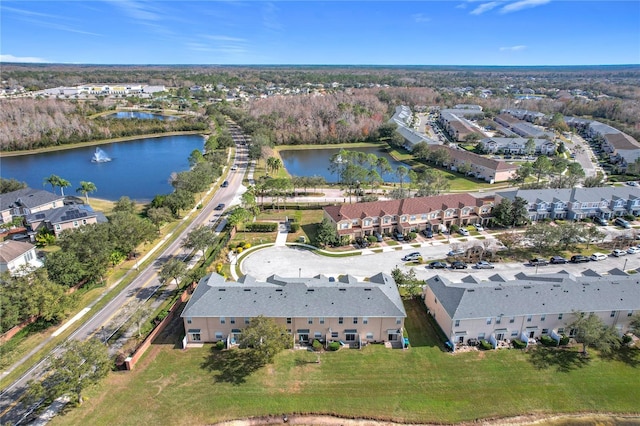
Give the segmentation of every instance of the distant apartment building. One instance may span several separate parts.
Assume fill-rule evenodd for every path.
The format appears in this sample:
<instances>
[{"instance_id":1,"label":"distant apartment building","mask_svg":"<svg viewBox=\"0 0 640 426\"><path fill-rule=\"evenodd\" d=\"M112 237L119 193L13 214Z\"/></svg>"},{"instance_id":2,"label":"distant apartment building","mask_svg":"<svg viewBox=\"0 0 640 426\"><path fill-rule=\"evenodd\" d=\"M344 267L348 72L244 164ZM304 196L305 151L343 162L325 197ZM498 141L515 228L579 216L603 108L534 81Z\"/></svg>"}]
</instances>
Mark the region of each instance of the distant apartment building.
<instances>
[{"instance_id":1,"label":"distant apartment building","mask_svg":"<svg viewBox=\"0 0 640 426\"><path fill-rule=\"evenodd\" d=\"M556 137L553 132L547 131L532 124L521 120L509 114L503 113L494 118L494 121L522 137L529 138L546 138L552 140Z\"/></svg>"},{"instance_id":2,"label":"distant apartment building","mask_svg":"<svg viewBox=\"0 0 640 426\"><path fill-rule=\"evenodd\" d=\"M465 226L475 224L487 225L490 219L493 203L489 200L476 198L468 194L448 194L428 197L419 197L396 200L380 201L350 204L344 204L324 207L324 217L331 221L340 237L352 239L377 234L390 234L397 232L404 234L412 231L417 232L427 229L434 230L447 229L452 225Z\"/></svg>"},{"instance_id":3,"label":"distant apartment building","mask_svg":"<svg viewBox=\"0 0 640 426\"><path fill-rule=\"evenodd\" d=\"M472 118L476 119L483 118L484 114L481 107L479 108L473 108L469 104L466 108L446 109L441 110L438 121L442 127L454 141L464 141L471 134L476 133L480 134L480 131L472 125L468 119Z\"/></svg>"},{"instance_id":4,"label":"distant apartment building","mask_svg":"<svg viewBox=\"0 0 640 426\"><path fill-rule=\"evenodd\" d=\"M430 146L429 150L444 150L450 159L445 166L454 171L464 165L469 167L469 175L490 183L509 181L515 177L519 166L516 164L485 157L462 149L453 148L449 146Z\"/></svg>"},{"instance_id":5,"label":"distant apartment building","mask_svg":"<svg viewBox=\"0 0 640 426\"><path fill-rule=\"evenodd\" d=\"M123 84L90 84L86 85L83 85L71 87L58 87L43 90L44 94L56 96L95 95L131 95L148 94L157 92L166 91L165 86L161 85L124 84Z\"/></svg>"},{"instance_id":6,"label":"distant apartment building","mask_svg":"<svg viewBox=\"0 0 640 426\"><path fill-rule=\"evenodd\" d=\"M523 138L513 138L492 137L488 138L485 138L480 141L483 151L489 153L497 153L523 155L535 154L542 155L552 155L556 153L557 147L556 143L547 139ZM531 153L527 151L527 144L529 140L533 140L534 147Z\"/></svg>"},{"instance_id":7,"label":"distant apartment building","mask_svg":"<svg viewBox=\"0 0 640 426\"><path fill-rule=\"evenodd\" d=\"M416 131L411 127L413 114L408 106L400 105L402 106L397 106L394 114L389 121L396 124L398 127L396 131L404 138L405 142L404 146L407 150L412 151L415 145L421 142L424 142L428 144L438 144L438 142L429 138L424 134Z\"/></svg>"}]
</instances>

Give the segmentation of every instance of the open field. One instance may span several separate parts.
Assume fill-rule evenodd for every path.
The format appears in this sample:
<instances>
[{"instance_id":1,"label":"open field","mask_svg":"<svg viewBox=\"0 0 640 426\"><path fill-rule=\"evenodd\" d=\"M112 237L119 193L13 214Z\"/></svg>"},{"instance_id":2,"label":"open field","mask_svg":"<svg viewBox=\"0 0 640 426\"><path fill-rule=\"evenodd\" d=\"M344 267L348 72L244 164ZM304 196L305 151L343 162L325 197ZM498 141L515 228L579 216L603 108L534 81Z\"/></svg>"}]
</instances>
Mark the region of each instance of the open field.
<instances>
[{"instance_id":1,"label":"open field","mask_svg":"<svg viewBox=\"0 0 640 426\"><path fill-rule=\"evenodd\" d=\"M87 400L83 405L53 420L53 424L131 425L148 424L206 424L233 419L260 416L311 413L418 423L459 422L527 415L544 416L560 413L638 413L640 350L630 350L613 359L603 359L593 351L589 359L582 358L576 350L559 351L543 348L526 352L510 350L453 354L444 352L421 302L407 302L407 330L412 346L407 350L391 350L379 345L370 345L361 350L345 350L317 355L307 351L287 351L277 356L274 364L263 367L248 364L240 350L216 351L209 345L184 351L177 348L181 322L172 327L174 335L162 335L133 372L112 373L102 384L86 393Z\"/></svg>"}]
</instances>

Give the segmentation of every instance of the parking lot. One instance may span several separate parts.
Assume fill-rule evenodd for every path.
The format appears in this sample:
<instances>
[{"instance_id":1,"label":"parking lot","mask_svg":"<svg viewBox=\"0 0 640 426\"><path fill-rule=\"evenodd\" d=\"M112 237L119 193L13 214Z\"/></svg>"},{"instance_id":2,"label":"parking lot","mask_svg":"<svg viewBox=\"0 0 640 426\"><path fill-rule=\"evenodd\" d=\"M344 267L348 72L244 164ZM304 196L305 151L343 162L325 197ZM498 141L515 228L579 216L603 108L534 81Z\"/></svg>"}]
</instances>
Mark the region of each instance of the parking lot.
<instances>
[{"instance_id":1,"label":"parking lot","mask_svg":"<svg viewBox=\"0 0 640 426\"><path fill-rule=\"evenodd\" d=\"M380 272L390 273L396 266L407 271L413 267L418 278L425 279L440 274L456 281L469 274L484 280L495 274L500 274L509 280L521 272L529 274L555 273L563 270L575 275L580 275L588 269L600 274L606 274L615 268L628 270L640 268L640 254L631 254L620 257L607 256L605 260L574 264L570 263L535 267L521 263L494 263L495 269L481 269L471 268L454 270L448 269L431 270L426 265L433 260L444 259L450 248L448 244L442 244L417 248L407 244L397 251L394 247L387 247L383 253L375 253L370 250L364 250L362 255L339 257L330 257L316 254L306 249L291 247L270 247L252 252L241 260L241 273L250 275L261 281L274 274L284 277L309 277L321 274L328 276L336 276L350 274L359 278L369 277ZM402 257L415 251L419 252L426 263L419 265L402 261Z\"/></svg>"}]
</instances>

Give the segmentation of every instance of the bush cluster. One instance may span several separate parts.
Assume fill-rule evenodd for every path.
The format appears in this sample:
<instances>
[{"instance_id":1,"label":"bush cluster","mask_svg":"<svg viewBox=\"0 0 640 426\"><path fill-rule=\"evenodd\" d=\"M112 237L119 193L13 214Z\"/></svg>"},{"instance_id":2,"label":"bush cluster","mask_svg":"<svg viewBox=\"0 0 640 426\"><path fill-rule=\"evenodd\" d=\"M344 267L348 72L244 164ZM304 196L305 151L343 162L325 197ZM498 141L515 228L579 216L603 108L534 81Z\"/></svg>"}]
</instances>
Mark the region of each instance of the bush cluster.
<instances>
[{"instance_id":1,"label":"bush cluster","mask_svg":"<svg viewBox=\"0 0 640 426\"><path fill-rule=\"evenodd\" d=\"M322 344L318 339L314 339L313 344L312 342L312 347L314 351L321 351L323 348Z\"/></svg>"},{"instance_id":2,"label":"bush cluster","mask_svg":"<svg viewBox=\"0 0 640 426\"><path fill-rule=\"evenodd\" d=\"M570 337L565 335L562 335L562 336L559 343L560 346L565 346L569 344Z\"/></svg>"},{"instance_id":3,"label":"bush cluster","mask_svg":"<svg viewBox=\"0 0 640 426\"><path fill-rule=\"evenodd\" d=\"M223 350L225 347L225 342L222 340L220 340L216 342L215 347L216 350Z\"/></svg>"},{"instance_id":4,"label":"bush cluster","mask_svg":"<svg viewBox=\"0 0 640 426\"><path fill-rule=\"evenodd\" d=\"M479 341L479 348L482 350L489 350L493 349L493 345L489 342L483 339Z\"/></svg>"},{"instance_id":5,"label":"bush cluster","mask_svg":"<svg viewBox=\"0 0 640 426\"><path fill-rule=\"evenodd\" d=\"M331 342L328 347L330 351L336 351L340 349L340 343L338 342Z\"/></svg>"},{"instance_id":6,"label":"bush cluster","mask_svg":"<svg viewBox=\"0 0 640 426\"><path fill-rule=\"evenodd\" d=\"M517 349L523 349L527 347L527 343L524 342L518 339L513 339L512 342L512 346Z\"/></svg>"},{"instance_id":7,"label":"bush cluster","mask_svg":"<svg viewBox=\"0 0 640 426\"><path fill-rule=\"evenodd\" d=\"M541 344L544 346L550 347L554 347L558 345L558 343L556 340L549 336L544 335L540 337Z\"/></svg>"},{"instance_id":8,"label":"bush cluster","mask_svg":"<svg viewBox=\"0 0 640 426\"><path fill-rule=\"evenodd\" d=\"M290 224L290 231L291 233L295 233L299 231L300 228L300 224L298 223L293 222L291 223Z\"/></svg>"},{"instance_id":9,"label":"bush cluster","mask_svg":"<svg viewBox=\"0 0 640 426\"><path fill-rule=\"evenodd\" d=\"M278 223L272 223L274 222L264 223L256 222L254 223L250 223L245 225L245 229L250 232L273 232L277 230Z\"/></svg>"}]
</instances>

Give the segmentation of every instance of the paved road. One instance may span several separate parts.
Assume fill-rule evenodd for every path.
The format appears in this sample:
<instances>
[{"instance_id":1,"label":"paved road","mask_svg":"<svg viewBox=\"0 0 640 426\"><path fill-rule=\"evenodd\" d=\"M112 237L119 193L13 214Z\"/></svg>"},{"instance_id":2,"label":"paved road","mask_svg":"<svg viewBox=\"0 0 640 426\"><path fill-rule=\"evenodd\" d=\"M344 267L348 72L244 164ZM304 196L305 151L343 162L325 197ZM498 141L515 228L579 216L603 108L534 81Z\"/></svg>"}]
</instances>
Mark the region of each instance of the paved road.
<instances>
[{"instance_id":1,"label":"paved road","mask_svg":"<svg viewBox=\"0 0 640 426\"><path fill-rule=\"evenodd\" d=\"M564 270L578 276L588 269L604 274L615 268L623 269L626 261L626 270L640 268L640 254L630 255L618 258L611 257L603 261L578 264L552 265L536 268L520 263L495 263L495 269L487 270L478 270L474 268L463 270L429 270L425 265L413 266L402 261L402 257L409 252L418 251L426 261L444 258L449 249L447 244L435 244L431 246L427 244L423 247L417 248L407 245L401 250L391 249L382 253L374 253L366 249L363 255L336 258L319 255L307 250L290 246L284 247L270 247L250 253L241 262L241 271L262 281L274 274L286 277L309 277L317 275L334 276L350 274L359 278L369 277L380 272L390 273L396 266L407 271L412 267L416 272L416 276L421 279L426 279L440 273L456 281L469 274L485 279L497 273L512 280L517 273L524 272L530 274L552 273Z\"/></svg>"},{"instance_id":2,"label":"paved road","mask_svg":"<svg viewBox=\"0 0 640 426\"><path fill-rule=\"evenodd\" d=\"M240 137L234 136L237 146L235 162L239 168L235 171L230 171L227 177L228 187L217 190L209 202L200 209L194 209L182 220L187 220L194 215L198 215L187 226L170 244L162 253L157 254L156 261L140 272L136 278L104 307L86 320L68 339L84 340L95 335L104 339L102 330L118 313L122 307L129 304L133 300L146 301L161 285L158 279L158 273L164 263L173 257L184 258L188 254L181 246L185 237L196 226L217 222L223 211L217 211L213 208L221 202L229 206L239 203L239 196L245 189L242 185L242 178L246 169L248 154L246 146L240 143ZM21 403L16 403L23 394L28 381L41 376L48 366L48 359L44 359L15 382L6 387L0 394L0 424L18 424L23 422L30 408ZM49 337L42 345L47 343L54 337ZM48 356L60 349L56 348ZM166 239L174 238L171 234Z\"/></svg>"}]
</instances>

